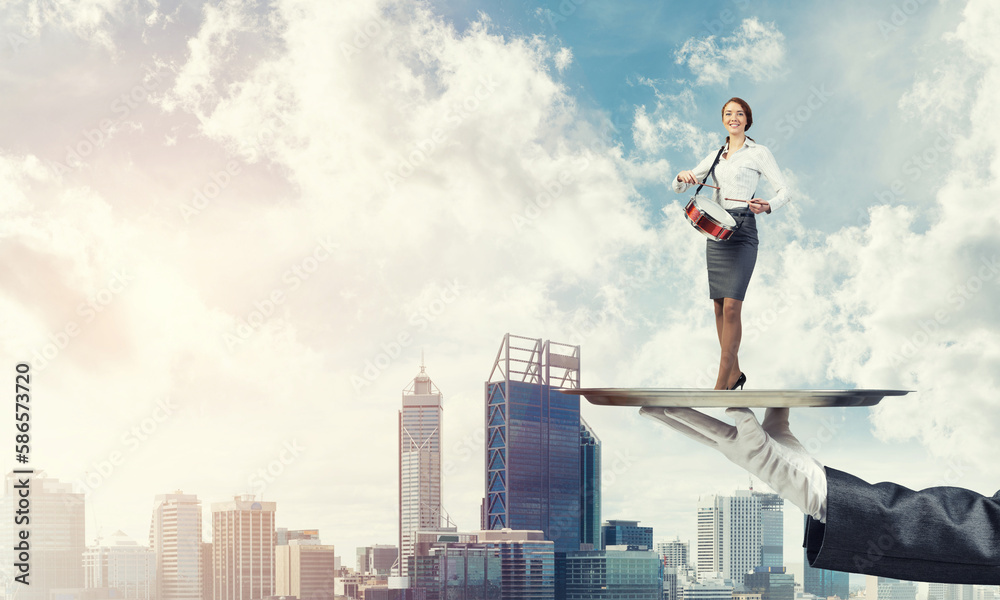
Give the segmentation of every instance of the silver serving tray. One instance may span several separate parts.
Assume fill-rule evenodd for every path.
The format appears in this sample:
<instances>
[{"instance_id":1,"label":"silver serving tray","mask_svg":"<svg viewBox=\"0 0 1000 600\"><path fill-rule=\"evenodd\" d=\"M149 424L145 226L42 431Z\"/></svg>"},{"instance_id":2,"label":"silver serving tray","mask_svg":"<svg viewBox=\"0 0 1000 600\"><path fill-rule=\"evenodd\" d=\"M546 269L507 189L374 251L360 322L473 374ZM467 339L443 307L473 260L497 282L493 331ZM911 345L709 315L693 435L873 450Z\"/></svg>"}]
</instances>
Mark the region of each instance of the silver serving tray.
<instances>
[{"instance_id":1,"label":"silver serving tray","mask_svg":"<svg viewBox=\"0 0 1000 600\"><path fill-rule=\"evenodd\" d=\"M576 389L559 389L561 393L582 396L595 405L638 407L851 407L873 406L887 396L901 396L907 394L909 390L860 389L848 390L723 390L689 389L623 388L580 388Z\"/></svg>"}]
</instances>

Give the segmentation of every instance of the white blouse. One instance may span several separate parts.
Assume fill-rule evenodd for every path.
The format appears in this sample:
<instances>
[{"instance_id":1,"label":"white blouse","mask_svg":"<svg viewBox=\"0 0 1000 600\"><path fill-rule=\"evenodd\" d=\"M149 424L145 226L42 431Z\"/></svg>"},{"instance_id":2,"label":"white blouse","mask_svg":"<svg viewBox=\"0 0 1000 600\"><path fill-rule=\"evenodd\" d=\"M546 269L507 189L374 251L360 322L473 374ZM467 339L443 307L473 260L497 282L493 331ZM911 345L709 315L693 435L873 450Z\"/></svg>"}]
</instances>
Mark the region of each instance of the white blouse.
<instances>
[{"instance_id":1,"label":"white blouse","mask_svg":"<svg viewBox=\"0 0 1000 600\"><path fill-rule=\"evenodd\" d=\"M742 147L726 158L721 157L715 168L712 179L721 190L703 188L702 193L713 191L713 199L726 209L745 207L746 203L723 200L723 198L750 199L755 192L761 175L765 177L775 190L775 196L767 201L773 211L788 202L786 183L771 153L765 146L757 144L747 137ZM714 150L692 170L699 182L705 177L710 169L718 151ZM681 193L696 184L688 184L677 180L675 175L673 185L675 192ZM728 151L728 140L724 154Z\"/></svg>"}]
</instances>

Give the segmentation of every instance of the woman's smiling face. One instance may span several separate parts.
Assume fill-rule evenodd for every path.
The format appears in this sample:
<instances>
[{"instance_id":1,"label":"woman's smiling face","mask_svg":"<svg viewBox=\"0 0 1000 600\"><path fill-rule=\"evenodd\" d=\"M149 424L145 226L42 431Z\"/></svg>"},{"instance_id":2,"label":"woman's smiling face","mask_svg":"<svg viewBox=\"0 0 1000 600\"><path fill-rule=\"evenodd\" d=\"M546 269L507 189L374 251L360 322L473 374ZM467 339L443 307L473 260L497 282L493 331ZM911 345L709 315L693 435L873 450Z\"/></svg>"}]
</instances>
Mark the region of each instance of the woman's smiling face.
<instances>
[{"instance_id":1,"label":"woman's smiling face","mask_svg":"<svg viewBox=\"0 0 1000 600\"><path fill-rule=\"evenodd\" d=\"M731 134L739 134L745 132L747 121L747 117L741 105L735 102L730 102L724 107L723 114L723 123L727 130Z\"/></svg>"}]
</instances>

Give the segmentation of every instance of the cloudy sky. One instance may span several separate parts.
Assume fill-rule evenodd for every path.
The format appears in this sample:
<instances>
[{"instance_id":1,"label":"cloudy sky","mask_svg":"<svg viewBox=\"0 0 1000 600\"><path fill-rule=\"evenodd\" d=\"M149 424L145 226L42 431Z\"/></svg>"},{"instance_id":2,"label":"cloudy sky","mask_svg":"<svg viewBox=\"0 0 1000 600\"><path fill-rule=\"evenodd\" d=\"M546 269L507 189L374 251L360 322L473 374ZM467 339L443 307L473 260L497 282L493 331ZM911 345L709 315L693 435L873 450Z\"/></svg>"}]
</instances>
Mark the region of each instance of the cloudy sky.
<instances>
[{"instance_id":1,"label":"cloudy sky","mask_svg":"<svg viewBox=\"0 0 1000 600\"><path fill-rule=\"evenodd\" d=\"M505 332L581 345L585 387L710 387L719 358L700 235L688 226L668 181L722 143L721 104L737 94L755 109L751 136L770 147L793 189L791 204L759 220L761 252L745 306L741 360L751 388L902 388L917 392L870 409L801 409L791 424L822 462L872 481L891 480L916 488L949 482L991 495L1000 484L1000 466L988 457L1000 423L999 220L1000 160L994 128L1000 91L1000 6L990 0L810 3L727 0L697 3L638 1L374 1L172 2L152 0L11 0L0 7L0 363L13 381L17 362L32 363L31 465L87 493L87 542L119 530L145 542L154 496L180 489L209 505L252 491L278 503L278 526L316 529L352 566L355 546L396 542L396 418L401 392L424 364L445 398L445 507L461 529L476 529L482 495L483 385ZM721 457L628 410L582 406L604 444L604 517L639 520L659 538L694 538L696 498L747 486L748 477ZM786 507L786 563L801 564L801 514Z\"/></svg>"}]
</instances>

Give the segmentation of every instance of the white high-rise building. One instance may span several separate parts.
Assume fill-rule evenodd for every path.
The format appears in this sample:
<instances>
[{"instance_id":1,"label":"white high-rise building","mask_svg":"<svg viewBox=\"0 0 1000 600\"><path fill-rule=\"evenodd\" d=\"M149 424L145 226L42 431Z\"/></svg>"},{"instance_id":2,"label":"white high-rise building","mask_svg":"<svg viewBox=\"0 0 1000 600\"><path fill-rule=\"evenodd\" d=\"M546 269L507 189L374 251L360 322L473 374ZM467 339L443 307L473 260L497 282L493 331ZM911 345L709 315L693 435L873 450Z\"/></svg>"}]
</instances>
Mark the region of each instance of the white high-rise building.
<instances>
[{"instance_id":1,"label":"white high-rise building","mask_svg":"<svg viewBox=\"0 0 1000 600\"><path fill-rule=\"evenodd\" d=\"M110 588L116 590L115 597L124 600L148 600L156 598L156 553L148 547L139 545L118 530L107 543L88 548L84 553L83 558L87 588Z\"/></svg>"},{"instance_id":2,"label":"white high-rise building","mask_svg":"<svg viewBox=\"0 0 1000 600\"><path fill-rule=\"evenodd\" d=\"M664 568L674 568L687 569L689 561L689 546L688 542L681 542L678 537L673 540L655 543L655 549L663 561Z\"/></svg>"},{"instance_id":3,"label":"white high-rise building","mask_svg":"<svg viewBox=\"0 0 1000 600\"><path fill-rule=\"evenodd\" d=\"M700 502L698 508L697 572L699 580L706 578L719 578L730 581L738 588L742 586L744 575L759 566L783 566L783 552L782 539L783 533L782 500L774 494L765 494L751 490L737 490L733 496L709 496Z\"/></svg>"},{"instance_id":4,"label":"white high-rise building","mask_svg":"<svg viewBox=\"0 0 1000 600\"><path fill-rule=\"evenodd\" d=\"M1000 600L1000 586L990 585L973 585L973 600Z\"/></svg>"},{"instance_id":5,"label":"white high-rise building","mask_svg":"<svg viewBox=\"0 0 1000 600\"><path fill-rule=\"evenodd\" d=\"M713 495L703 499L699 498L697 513L696 571L699 578L714 577L719 577L722 570L722 561L724 542L722 535L722 514L720 497Z\"/></svg>"},{"instance_id":6,"label":"white high-rise building","mask_svg":"<svg viewBox=\"0 0 1000 600\"><path fill-rule=\"evenodd\" d=\"M234 497L233 501L212 504L213 542L213 569L214 575L213 594L214 600L257 600L274 594L275 582L275 549L276 533L275 524L276 502L257 502L252 494Z\"/></svg>"},{"instance_id":7,"label":"white high-rise building","mask_svg":"<svg viewBox=\"0 0 1000 600\"><path fill-rule=\"evenodd\" d=\"M678 591L679 595L685 600L732 600L734 588L729 581L713 578L708 578L693 582L688 582L681 587Z\"/></svg>"},{"instance_id":8,"label":"white high-rise building","mask_svg":"<svg viewBox=\"0 0 1000 600\"><path fill-rule=\"evenodd\" d=\"M928 584L928 591L927 600L975 600L975 586L967 584L955 584L935 583L933 582Z\"/></svg>"},{"instance_id":9,"label":"white high-rise building","mask_svg":"<svg viewBox=\"0 0 1000 600\"><path fill-rule=\"evenodd\" d=\"M202 600L202 506L196 495L178 492L156 496L150 530L149 544L156 557L157 595L158 600Z\"/></svg>"},{"instance_id":10,"label":"white high-rise building","mask_svg":"<svg viewBox=\"0 0 1000 600\"><path fill-rule=\"evenodd\" d=\"M866 578L866 600L915 600L917 591L917 587L915 583L908 581L868 575Z\"/></svg>"},{"instance_id":11,"label":"white high-rise building","mask_svg":"<svg viewBox=\"0 0 1000 600\"><path fill-rule=\"evenodd\" d=\"M441 460L443 403L442 395L425 372L425 368L422 364L420 372L402 393L402 408L399 413L399 558L397 573L402 576L409 575L409 564L414 553L414 532L422 530L435 530L441 526L442 516Z\"/></svg>"}]
</instances>

